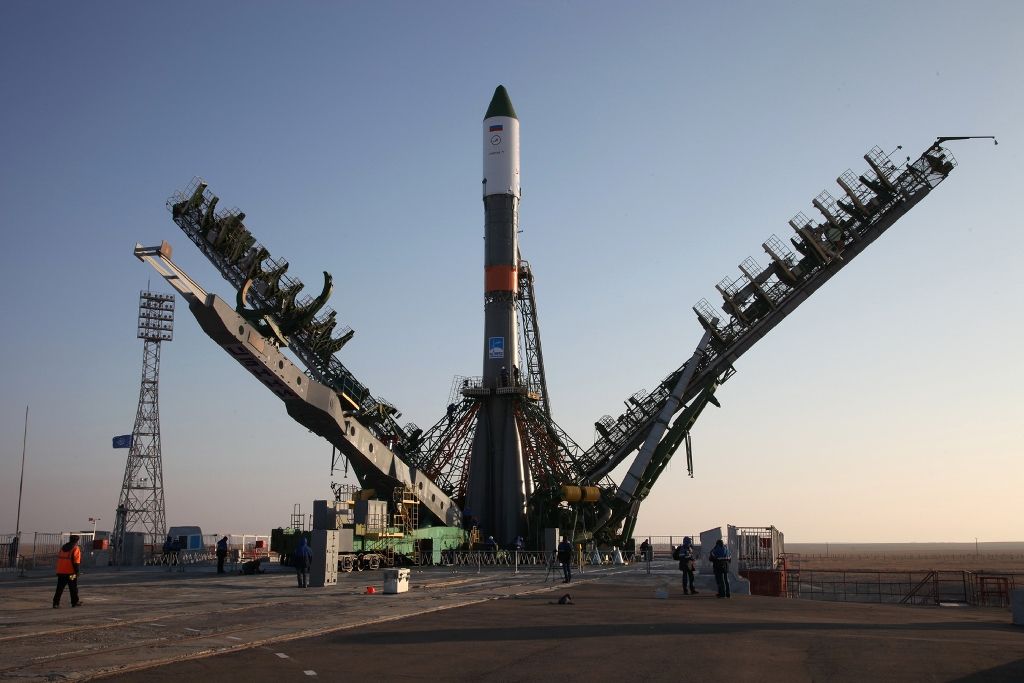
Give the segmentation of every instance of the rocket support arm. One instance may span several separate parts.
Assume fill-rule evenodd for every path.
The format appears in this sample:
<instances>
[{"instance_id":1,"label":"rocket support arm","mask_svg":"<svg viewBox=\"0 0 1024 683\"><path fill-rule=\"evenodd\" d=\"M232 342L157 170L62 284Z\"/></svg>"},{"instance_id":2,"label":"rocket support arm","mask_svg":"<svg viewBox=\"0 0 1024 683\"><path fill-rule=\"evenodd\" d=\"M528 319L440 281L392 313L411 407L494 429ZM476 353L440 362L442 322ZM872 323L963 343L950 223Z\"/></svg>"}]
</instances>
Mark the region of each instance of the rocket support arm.
<instances>
[{"instance_id":1,"label":"rocket support arm","mask_svg":"<svg viewBox=\"0 0 1024 683\"><path fill-rule=\"evenodd\" d=\"M637 520L640 505L647 496L681 444L687 443L688 469L692 475L692 467L689 450L689 434L698 417L708 404L719 405L713 394L717 387L734 373L728 372L721 378L708 384L682 411L658 442L641 471L636 461L631 471L634 476L629 492L620 487L603 498L604 512L592 530L595 534L616 545L621 544L632 536ZM616 533L621 524L622 529Z\"/></svg>"},{"instance_id":2,"label":"rocket support arm","mask_svg":"<svg viewBox=\"0 0 1024 683\"><path fill-rule=\"evenodd\" d=\"M697 369L699 359L710 343L711 333L706 331L686 365L669 396L663 404L646 436L643 445L624 479L617 489L616 496L621 500L629 502L635 498L643 482L643 476L654 456L657 447L668 428L672 417L680 407L682 397Z\"/></svg>"},{"instance_id":3,"label":"rocket support arm","mask_svg":"<svg viewBox=\"0 0 1024 683\"><path fill-rule=\"evenodd\" d=\"M624 522L618 541L631 537L636 522L640 503L644 500L679 446L687 437L698 416L709 402L714 402L713 393L719 382L711 382L682 409L682 413L670 427L669 423L674 415L681 407L683 394L690 385L700 358L706 351L711 341L711 333L706 331L647 432L642 446L627 474L608 503L610 513L603 518L594 531L607 527L614 531Z\"/></svg>"},{"instance_id":4,"label":"rocket support arm","mask_svg":"<svg viewBox=\"0 0 1024 683\"><path fill-rule=\"evenodd\" d=\"M689 444L690 431L703 410L709 403L717 406L719 402L713 397L719 381L711 383L687 405L657 446L653 456L640 478L640 486L630 501L624 520L623 529L620 535L624 539L632 536L636 524L639 504L645 499L681 444L687 443L687 462L688 472L692 477L692 457Z\"/></svg>"},{"instance_id":5,"label":"rocket support arm","mask_svg":"<svg viewBox=\"0 0 1024 683\"><path fill-rule=\"evenodd\" d=\"M765 272L750 272L749 283L724 293L727 320L720 326L717 315L705 301L695 307L699 321L713 339L705 354L681 367L644 400L630 407L614 424L606 425L601 437L583 454L584 479L590 480L608 473L639 447L655 425L655 421L668 397L667 384L676 373L687 372L692 363L697 367L677 406L686 404L711 382L726 375L740 357L894 224L944 180L956 165L952 156L937 143L901 169L897 169L880 150L873 149L866 157L878 177L878 186L890 187L893 191L876 195L872 215L843 217L843 230L837 230L834 243L810 231L798 231L798 245L819 256L799 259L774 254L766 245L766 250L773 255L773 263ZM770 279L775 283L769 289L764 286Z\"/></svg>"},{"instance_id":6,"label":"rocket support arm","mask_svg":"<svg viewBox=\"0 0 1024 683\"><path fill-rule=\"evenodd\" d=\"M171 261L172 248L168 242L164 241L157 247L145 247L137 242L134 249L134 255L141 261L148 263L190 304L205 301L208 295L204 289Z\"/></svg>"},{"instance_id":7,"label":"rocket support arm","mask_svg":"<svg viewBox=\"0 0 1024 683\"><path fill-rule=\"evenodd\" d=\"M413 492L433 518L444 525L455 526L461 524L461 513L456 504L423 472L407 464L358 419L351 407L336 390L309 377L224 300L206 292L171 261L169 245L165 242L159 247L135 247L135 256L151 264L188 302L190 310L206 334L244 367L285 404L288 414L299 423L328 441L347 457L364 486L385 490L401 485Z\"/></svg>"}]
</instances>

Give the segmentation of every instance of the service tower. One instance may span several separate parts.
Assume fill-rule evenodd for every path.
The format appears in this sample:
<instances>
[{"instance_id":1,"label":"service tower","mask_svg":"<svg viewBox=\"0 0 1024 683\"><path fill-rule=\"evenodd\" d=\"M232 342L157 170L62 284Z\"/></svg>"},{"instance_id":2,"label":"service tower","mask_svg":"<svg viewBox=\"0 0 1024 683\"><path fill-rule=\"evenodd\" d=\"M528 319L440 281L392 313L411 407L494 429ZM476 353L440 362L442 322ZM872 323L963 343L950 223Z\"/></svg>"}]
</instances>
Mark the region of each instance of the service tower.
<instances>
[{"instance_id":1,"label":"service tower","mask_svg":"<svg viewBox=\"0 0 1024 683\"><path fill-rule=\"evenodd\" d=\"M508 543L522 532L525 520L526 486L521 443L514 408L520 377L516 300L518 276L518 206L520 199L520 161L519 122L506 89L498 85L483 120L484 268L484 289L485 315L482 384L489 390L480 407L470 461L465 514L476 519L484 536L493 535L499 544Z\"/></svg>"}]
</instances>

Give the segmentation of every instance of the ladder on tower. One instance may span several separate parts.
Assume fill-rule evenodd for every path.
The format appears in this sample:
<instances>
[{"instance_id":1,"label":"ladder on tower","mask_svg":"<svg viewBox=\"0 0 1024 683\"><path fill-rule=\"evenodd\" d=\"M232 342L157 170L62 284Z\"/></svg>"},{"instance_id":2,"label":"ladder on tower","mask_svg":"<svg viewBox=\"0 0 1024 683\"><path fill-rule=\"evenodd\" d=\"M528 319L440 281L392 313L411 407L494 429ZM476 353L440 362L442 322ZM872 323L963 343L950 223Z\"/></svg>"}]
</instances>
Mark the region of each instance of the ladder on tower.
<instances>
[{"instance_id":1,"label":"ladder on tower","mask_svg":"<svg viewBox=\"0 0 1024 683\"><path fill-rule=\"evenodd\" d=\"M301 510L301 504L295 503L293 506L293 511L291 515L290 522L290 527L301 531L305 531L305 518Z\"/></svg>"},{"instance_id":2,"label":"ladder on tower","mask_svg":"<svg viewBox=\"0 0 1024 683\"><path fill-rule=\"evenodd\" d=\"M532 271L528 262L520 258L518 274L518 299L520 310L522 337L526 367L526 386L539 397L538 404L542 409L547 418L551 419L551 409L544 367L535 294Z\"/></svg>"},{"instance_id":3,"label":"ladder on tower","mask_svg":"<svg viewBox=\"0 0 1024 683\"><path fill-rule=\"evenodd\" d=\"M399 533L412 544L407 558L414 565L420 565L419 547L415 534L419 526L419 502L415 495L404 487L396 487L394 494L394 501L396 510L394 524Z\"/></svg>"}]
</instances>

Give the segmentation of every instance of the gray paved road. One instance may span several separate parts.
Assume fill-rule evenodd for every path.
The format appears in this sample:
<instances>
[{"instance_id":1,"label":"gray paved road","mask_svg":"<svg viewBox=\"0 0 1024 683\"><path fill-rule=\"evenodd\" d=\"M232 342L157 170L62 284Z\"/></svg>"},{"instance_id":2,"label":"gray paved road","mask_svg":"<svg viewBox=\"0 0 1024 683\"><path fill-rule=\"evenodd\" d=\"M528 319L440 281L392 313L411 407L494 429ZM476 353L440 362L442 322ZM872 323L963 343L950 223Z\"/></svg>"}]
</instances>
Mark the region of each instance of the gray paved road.
<instances>
[{"instance_id":1,"label":"gray paved road","mask_svg":"<svg viewBox=\"0 0 1024 683\"><path fill-rule=\"evenodd\" d=\"M322 636L261 646L250 651L188 661L119 677L123 681L163 681L205 678L276 682L317 677L333 680L458 681L612 680L873 681L944 681L961 680L1024 681L1024 630L1010 626L1003 611L815 603L754 596L721 601L710 595L685 597L675 590L667 600L655 598L653 581L644 577L613 577L570 588L575 605L552 604L562 591L492 600L459 608L338 631Z\"/></svg>"},{"instance_id":2,"label":"gray paved road","mask_svg":"<svg viewBox=\"0 0 1024 683\"><path fill-rule=\"evenodd\" d=\"M97 573L82 576L83 609L49 609L53 577L0 582L0 681L84 680L108 674L119 680L304 680L316 677L332 680L527 680L580 677L592 680L628 680L897 681L1024 680L1024 628L1010 626L1009 610L838 604L756 597L717 600L710 592L685 598L679 588L679 574L667 564L649 575L642 568L592 569L569 588L544 580L544 570L513 575L506 570L462 571L440 568L414 572L411 593L395 596L365 594L365 585L380 587L380 572L343 576L337 587L297 590L291 573L216 576L211 568L176 575L149 570ZM566 589L574 596L575 605L552 604ZM657 590L668 587L669 599L658 599Z\"/></svg>"}]
</instances>

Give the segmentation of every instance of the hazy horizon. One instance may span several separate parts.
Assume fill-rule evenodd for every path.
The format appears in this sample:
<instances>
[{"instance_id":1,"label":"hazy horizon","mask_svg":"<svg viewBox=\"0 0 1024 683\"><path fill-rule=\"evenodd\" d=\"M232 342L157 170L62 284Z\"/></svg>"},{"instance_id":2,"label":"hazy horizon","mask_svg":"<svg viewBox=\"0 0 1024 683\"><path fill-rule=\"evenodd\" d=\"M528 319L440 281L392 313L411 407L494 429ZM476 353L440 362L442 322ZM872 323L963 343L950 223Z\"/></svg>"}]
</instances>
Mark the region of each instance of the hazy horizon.
<instances>
[{"instance_id":1,"label":"hazy horizon","mask_svg":"<svg viewBox=\"0 0 1024 683\"><path fill-rule=\"evenodd\" d=\"M1020 430L1024 376L1020 267L1024 236L1016 203L1024 126L1022 2L870 2L854 5L564 2L505 5L482 3L100 4L7 2L0 9L0 72L7 97L0 113L0 191L5 334L0 401L0 532L14 531L25 405L31 405L21 529L47 531L111 525L128 451L111 449L111 437L132 432L143 352L135 330L139 290L171 291L131 250L135 243L171 242L176 262L207 289L232 302L235 293L173 223L164 202L201 175L225 207L239 206L253 235L313 290L326 270L335 276L330 305L357 334L338 356L359 380L425 430L443 415L454 376L479 376L483 331L480 121L496 85L506 85L522 125L521 251L533 270L553 417L584 449L593 442L595 420L620 414L629 395L653 388L690 356L703 331L689 308L703 297L719 305L715 285L749 255L766 264L761 244L774 233L787 242L794 213L814 214L810 201L847 168L862 174L870 147L916 157L940 135L996 135L1000 140L950 143L959 165L944 183L743 357L693 429L695 479L686 476L685 453L677 454L640 510L639 528L655 536L734 523L777 526L788 538L1000 540L1024 538ZM160 403L167 523L258 534L288 523L293 504L330 497L330 446L287 417L283 404L205 336L179 299L173 342L162 345Z\"/></svg>"}]
</instances>

